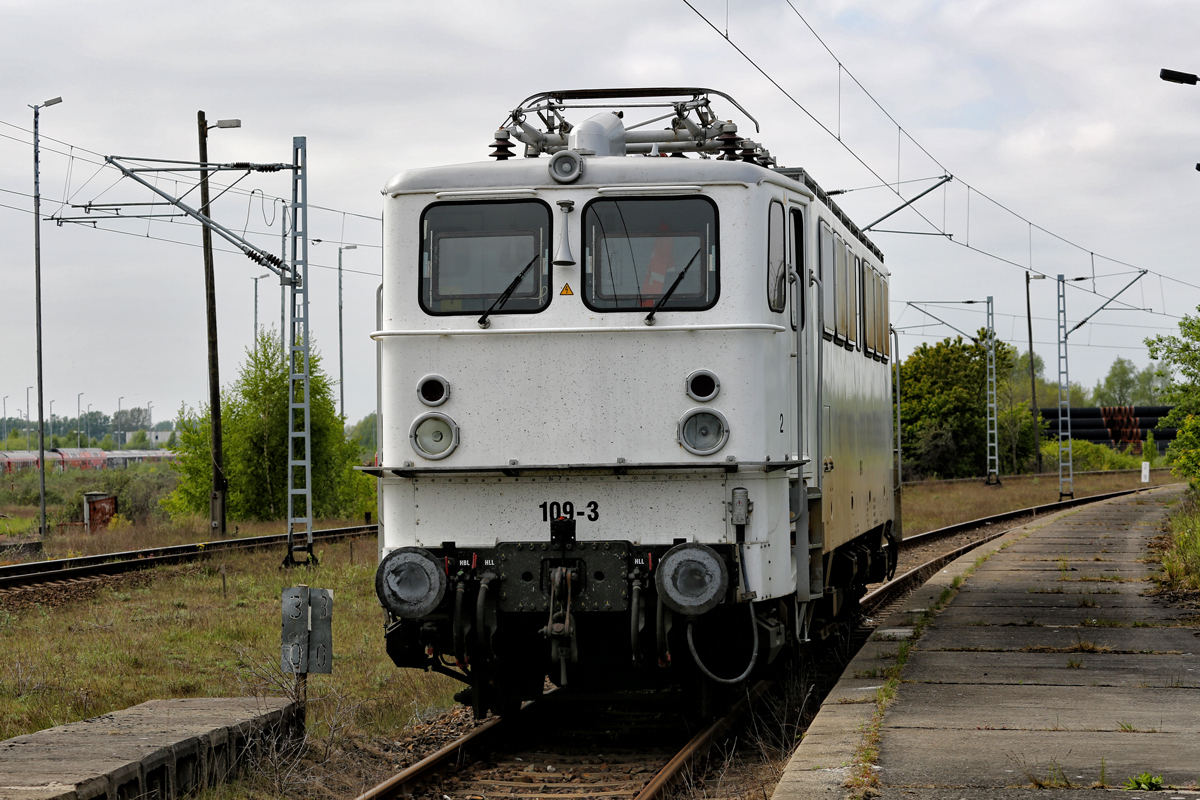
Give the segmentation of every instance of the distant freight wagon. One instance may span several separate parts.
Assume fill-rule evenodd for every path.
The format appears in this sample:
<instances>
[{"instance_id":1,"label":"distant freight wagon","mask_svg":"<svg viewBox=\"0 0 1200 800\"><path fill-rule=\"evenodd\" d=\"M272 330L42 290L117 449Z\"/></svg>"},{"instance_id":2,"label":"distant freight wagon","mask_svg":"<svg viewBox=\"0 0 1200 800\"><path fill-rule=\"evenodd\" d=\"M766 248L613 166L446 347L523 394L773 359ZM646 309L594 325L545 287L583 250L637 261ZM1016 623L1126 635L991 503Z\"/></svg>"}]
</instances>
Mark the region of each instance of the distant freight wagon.
<instances>
[{"instance_id":1,"label":"distant freight wagon","mask_svg":"<svg viewBox=\"0 0 1200 800\"><path fill-rule=\"evenodd\" d=\"M107 451L97 448L61 448L45 450L47 469L64 471L68 468L97 469L124 468L131 464L170 461L175 459L175 452L163 450L129 450ZM0 451L0 472L7 474L38 468L38 451Z\"/></svg>"}]
</instances>

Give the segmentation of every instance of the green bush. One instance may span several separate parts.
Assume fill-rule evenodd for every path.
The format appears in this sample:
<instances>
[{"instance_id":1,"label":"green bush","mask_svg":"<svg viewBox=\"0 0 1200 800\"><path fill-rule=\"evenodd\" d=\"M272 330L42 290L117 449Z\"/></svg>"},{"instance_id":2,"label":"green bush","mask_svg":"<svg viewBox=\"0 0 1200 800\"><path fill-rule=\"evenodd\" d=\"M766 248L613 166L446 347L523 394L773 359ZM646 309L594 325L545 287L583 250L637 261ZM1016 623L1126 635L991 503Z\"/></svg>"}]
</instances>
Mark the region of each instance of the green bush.
<instances>
[{"instance_id":1,"label":"green bush","mask_svg":"<svg viewBox=\"0 0 1200 800\"><path fill-rule=\"evenodd\" d=\"M1128 452L1122 453L1106 446L1083 440L1072 439L1072 462L1074 470L1078 472L1135 469L1141 469L1142 457ZM1059 456L1059 442L1055 437L1042 443L1043 462L1051 468L1057 463Z\"/></svg>"},{"instance_id":2,"label":"green bush","mask_svg":"<svg viewBox=\"0 0 1200 800\"><path fill-rule=\"evenodd\" d=\"M159 504L177 485L178 477L167 463L133 465L126 468L95 470L70 469L60 472L52 469L46 473L46 505L55 507L48 516L48 525L63 522L83 522L83 496L85 492L97 491L115 495L120 513L126 518L138 522L162 519L165 515ZM32 470L14 474L0 484L0 505L36 506L40 503L38 473Z\"/></svg>"}]
</instances>

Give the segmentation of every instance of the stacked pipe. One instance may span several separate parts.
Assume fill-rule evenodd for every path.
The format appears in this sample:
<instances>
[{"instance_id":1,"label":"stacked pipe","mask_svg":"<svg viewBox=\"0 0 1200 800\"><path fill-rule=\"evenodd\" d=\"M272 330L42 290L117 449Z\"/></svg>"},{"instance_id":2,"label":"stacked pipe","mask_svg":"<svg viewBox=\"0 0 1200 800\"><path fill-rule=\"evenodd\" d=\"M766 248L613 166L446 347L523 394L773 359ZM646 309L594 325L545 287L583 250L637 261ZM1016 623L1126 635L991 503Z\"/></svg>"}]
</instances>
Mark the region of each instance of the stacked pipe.
<instances>
[{"instance_id":1,"label":"stacked pipe","mask_svg":"<svg viewBox=\"0 0 1200 800\"><path fill-rule=\"evenodd\" d=\"M1161 419L1171 411L1171 406L1121 406L1117 407L1087 407L1070 409L1070 431L1072 439L1089 441L1122 451L1132 446L1132 452L1140 454L1148 432L1152 430L1159 455L1164 453L1168 443L1175 438L1177 428L1156 428ZM1057 437L1059 432L1059 408L1044 408L1039 410L1046 423L1046 436Z\"/></svg>"}]
</instances>

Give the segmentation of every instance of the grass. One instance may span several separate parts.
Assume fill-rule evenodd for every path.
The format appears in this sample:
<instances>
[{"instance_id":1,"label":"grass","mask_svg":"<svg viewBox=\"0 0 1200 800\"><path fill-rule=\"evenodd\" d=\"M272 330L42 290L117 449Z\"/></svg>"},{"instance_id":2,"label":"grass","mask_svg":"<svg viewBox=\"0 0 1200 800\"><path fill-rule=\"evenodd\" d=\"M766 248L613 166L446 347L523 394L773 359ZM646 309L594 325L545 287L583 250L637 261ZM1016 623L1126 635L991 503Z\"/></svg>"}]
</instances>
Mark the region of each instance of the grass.
<instances>
[{"instance_id":1,"label":"grass","mask_svg":"<svg viewBox=\"0 0 1200 800\"><path fill-rule=\"evenodd\" d=\"M450 706L457 685L446 677L395 668L383 650L381 613L373 588L375 537L362 537L352 546L349 541L318 547L319 567L282 572L279 549L255 553L216 554L210 562L145 571L70 605L68 614L38 605L18 609L11 594L0 608L0 636L5 644L5 658L0 661L0 740L121 709L155 698L251 695L262 691L264 683L284 686L290 679L279 673L280 591L289 584L304 583L334 590L334 674L309 678L309 726L314 735L384 735L392 738L430 709ZM227 594L222 591L221 565L225 567Z\"/></svg>"},{"instance_id":2,"label":"grass","mask_svg":"<svg viewBox=\"0 0 1200 800\"><path fill-rule=\"evenodd\" d=\"M1039 476L1003 476L1000 486L983 486L983 480L960 482L929 481L905 485L901 494L904 536L909 536L953 524L1017 509L1055 502L1059 499L1057 475L1043 474ZM1076 475L1074 488L1076 498L1141 487L1140 474L1121 473L1109 475ZM1152 471L1150 485L1163 485L1177 482L1168 471Z\"/></svg>"},{"instance_id":3,"label":"grass","mask_svg":"<svg viewBox=\"0 0 1200 800\"><path fill-rule=\"evenodd\" d=\"M1166 546L1161 553L1161 584L1170 589L1190 591L1200 590L1200 507L1194 494L1189 493L1186 500L1169 518Z\"/></svg>"}]
</instances>

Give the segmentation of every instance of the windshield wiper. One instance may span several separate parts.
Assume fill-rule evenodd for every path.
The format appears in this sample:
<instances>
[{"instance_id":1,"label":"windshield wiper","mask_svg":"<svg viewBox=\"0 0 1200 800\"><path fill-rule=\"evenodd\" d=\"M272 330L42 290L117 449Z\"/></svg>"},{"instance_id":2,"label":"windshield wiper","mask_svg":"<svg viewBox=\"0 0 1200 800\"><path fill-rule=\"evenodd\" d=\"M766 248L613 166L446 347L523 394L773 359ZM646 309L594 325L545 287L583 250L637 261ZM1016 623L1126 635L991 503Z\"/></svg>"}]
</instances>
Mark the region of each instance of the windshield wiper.
<instances>
[{"instance_id":1,"label":"windshield wiper","mask_svg":"<svg viewBox=\"0 0 1200 800\"><path fill-rule=\"evenodd\" d=\"M490 325L488 318L493 311L499 311L510 297L525 275L541 255L537 252L533 257L486 312L478 319L478 325L482 328L487 329Z\"/></svg>"},{"instance_id":2,"label":"windshield wiper","mask_svg":"<svg viewBox=\"0 0 1200 800\"><path fill-rule=\"evenodd\" d=\"M701 253L702 247L698 249L688 262L667 291L663 295L646 317L644 321L646 325L653 325L655 315L660 308L664 306L667 301L675 291L686 274L692 264Z\"/></svg>"}]
</instances>

